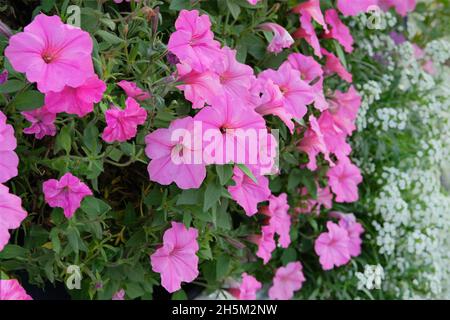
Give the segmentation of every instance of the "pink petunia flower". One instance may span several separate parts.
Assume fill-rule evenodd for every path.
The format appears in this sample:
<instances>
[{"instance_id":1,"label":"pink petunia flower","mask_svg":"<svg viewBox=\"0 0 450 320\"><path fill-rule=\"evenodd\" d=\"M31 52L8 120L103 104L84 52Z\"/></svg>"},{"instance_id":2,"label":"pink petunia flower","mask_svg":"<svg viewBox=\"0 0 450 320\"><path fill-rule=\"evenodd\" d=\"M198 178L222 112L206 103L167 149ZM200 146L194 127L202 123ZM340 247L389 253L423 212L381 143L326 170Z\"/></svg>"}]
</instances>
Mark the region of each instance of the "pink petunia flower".
<instances>
[{"instance_id":1,"label":"pink petunia flower","mask_svg":"<svg viewBox=\"0 0 450 320\"><path fill-rule=\"evenodd\" d=\"M321 66L314 58L310 56L306 56L300 53L293 53L288 56L286 63L289 63L293 69L300 71L301 79L308 83L310 83L319 78L323 76L323 71Z\"/></svg>"},{"instance_id":2,"label":"pink petunia flower","mask_svg":"<svg viewBox=\"0 0 450 320\"><path fill-rule=\"evenodd\" d=\"M44 93L51 91L58 92L64 89L66 85L73 87L77 87L84 83L93 73L93 66L91 56L93 45L92 39L88 33L76 27L62 23L61 19L57 16L47 16L41 13L35 17L31 23L24 28L24 32L18 33L10 38L9 45L5 50L5 55L9 60L11 64L16 71L25 73L27 78L31 82L36 82L39 90Z\"/></svg>"},{"instance_id":3,"label":"pink petunia flower","mask_svg":"<svg viewBox=\"0 0 450 320\"><path fill-rule=\"evenodd\" d=\"M122 88L125 92L127 96L139 101L143 101L148 99L152 96L147 92L138 87L136 83L123 80L119 82L118 81L117 85Z\"/></svg>"},{"instance_id":4,"label":"pink petunia flower","mask_svg":"<svg viewBox=\"0 0 450 320\"><path fill-rule=\"evenodd\" d=\"M87 196L91 196L93 194L89 187L78 178L69 173L64 174L60 180L52 179L48 180L43 183L43 189L45 200L51 208L59 207L63 209L66 218L70 219L78 208L79 208L82 200Z\"/></svg>"},{"instance_id":5,"label":"pink petunia flower","mask_svg":"<svg viewBox=\"0 0 450 320\"><path fill-rule=\"evenodd\" d=\"M334 93L334 97L330 101L330 106L329 111L333 118L336 125L343 131L350 136L356 128L355 123L361 103L361 97L354 87L352 85L346 93L345 93L338 90Z\"/></svg>"},{"instance_id":6,"label":"pink petunia flower","mask_svg":"<svg viewBox=\"0 0 450 320\"><path fill-rule=\"evenodd\" d=\"M326 74L331 74L336 73L344 80L350 83L353 81L352 74L348 72L342 64L339 58L334 55L334 54L329 52L325 49L322 48L322 53L326 56L326 60L325 69Z\"/></svg>"},{"instance_id":7,"label":"pink petunia flower","mask_svg":"<svg viewBox=\"0 0 450 320\"><path fill-rule=\"evenodd\" d=\"M248 3L252 5L256 5L257 3L261 1L262 0L247 0Z\"/></svg>"},{"instance_id":8,"label":"pink petunia flower","mask_svg":"<svg viewBox=\"0 0 450 320\"><path fill-rule=\"evenodd\" d=\"M100 102L106 89L106 84L95 75L90 77L82 84L76 87L65 86L63 90L59 92L55 92L51 91L46 93L45 98L45 103L49 112L56 113L65 112L69 114L74 114L80 117L83 117L93 111L94 103Z\"/></svg>"},{"instance_id":9,"label":"pink petunia flower","mask_svg":"<svg viewBox=\"0 0 450 320\"><path fill-rule=\"evenodd\" d=\"M271 193L269 186L269 182L267 177L257 174L256 169L250 168L257 181L255 182L242 171L239 167L235 166L233 172L233 180L236 184L233 186L229 186L228 189L232 197L244 210L247 216L251 216L257 213L257 204L264 201L268 200Z\"/></svg>"},{"instance_id":10,"label":"pink petunia flower","mask_svg":"<svg viewBox=\"0 0 450 320\"><path fill-rule=\"evenodd\" d=\"M319 260L323 270L331 270L334 266L338 267L347 264L351 258L348 247L349 239L348 232L340 226L328 220L327 225L328 232L321 233L317 239L316 239L314 248L316 253L320 257Z\"/></svg>"},{"instance_id":11,"label":"pink petunia flower","mask_svg":"<svg viewBox=\"0 0 450 320\"><path fill-rule=\"evenodd\" d=\"M358 200L358 185L363 181L359 168L355 165L351 163L349 159L344 159L339 161L337 165L329 169L327 173L327 176L329 180L329 184L333 192L336 196L336 202L354 202Z\"/></svg>"},{"instance_id":12,"label":"pink petunia flower","mask_svg":"<svg viewBox=\"0 0 450 320\"><path fill-rule=\"evenodd\" d=\"M20 225L27 215L26 211L22 207L22 203L21 199L17 196L10 193L8 188L0 183L0 251L2 251L5 246L8 242L10 238L9 230L16 229L20 227ZM0 294L1 296L1 289Z\"/></svg>"},{"instance_id":13,"label":"pink petunia flower","mask_svg":"<svg viewBox=\"0 0 450 320\"><path fill-rule=\"evenodd\" d=\"M221 84L218 74L211 70L199 71L192 69L188 64L177 64L178 79L177 80L183 84L176 87L183 91L186 99L191 102L194 109L203 108L206 103L210 104L218 97L223 95L224 90Z\"/></svg>"},{"instance_id":14,"label":"pink petunia flower","mask_svg":"<svg viewBox=\"0 0 450 320\"><path fill-rule=\"evenodd\" d=\"M194 119L190 117L187 117L171 121L169 128L162 128L158 129L146 136L145 140L147 146L145 151L147 155L151 160L148 166L150 180L157 182L163 185L168 185L175 182L179 188L184 189L199 188L206 176L206 170L205 165L202 160L202 146L201 139L194 131Z\"/></svg>"},{"instance_id":15,"label":"pink petunia flower","mask_svg":"<svg viewBox=\"0 0 450 320\"><path fill-rule=\"evenodd\" d=\"M272 226L266 225L261 227L261 234L250 235L248 239L250 241L258 246L258 251L257 249L256 255L262 259L264 264L266 264L270 261L273 252L276 248L276 243L274 238L275 234L275 231Z\"/></svg>"},{"instance_id":16,"label":"pink petunia flower","mask_svg":"<svg viewBox=\"0 0 450 320\"><path fill-rule=\"evenodd\" d=\"M288 211L290 207L287 201L287 193L282 193L277 197L272 194L269 198L269 205L265 207L261 208L260 212L265 215L269 217L269 225L279 236L279 242L282 248L288 248L291 242L290 235L291 217Z\"/></svg>"},{"instance_id":17,"label":"pink petunia flower","mask_svg":"<svg viewBox=\"0 0 450 320\"><path fill-rule=\"evenodd\" d=\"M324 19L320 6L320 0L309 0L298 5L292 9L293 12L301 15L302 16L308 16L314 19L317 23L321 25L326 33L329 31Z\"/></svg>"},{"instance_id":18,"label":"pink petunia flower","mask_svg":"<svg viewBox=\"0 0 450 320\"><path fill-rule=\"evenodd\" d=\"M7 280L0 280L0 300L33 300L31 296L28 295L24 289L16 279L11 279Z\"/></svg>"},{"instance_id":19,"label":"pink petunia flower","mask_svg":"<svg viewBox=\"0 0 450 320\"><path fill-rule=\"evenodd\" d=\"M14 128L10 125L6 123L7 118L0 110L0 183L3 183L18 175L18 169L19 159L17 155L14 151L17 146L17 141L14 135Z\"/></svg>"},{"instance_id":20,"label":"pink petunia flower","mask_svg":"<svg viewBox=\"0 0 450 320\"><path fill-rule=\"evenodd\" d=\"M115 292L112 298L112 300L125 300L125 290L123 289L118 290L116 293Z\"/></svg>"},{"instance_id":21,"label":"pink petunia flower","mask_svg":"<svg viewBox=\"0 0 450 320\"><path fill-rule=\"evenodd\" d=\"M25 117L25 119L31 123L31 126L22 130L26 134L34 134L36 139L41 139L47 136L55 136L57 131L54 122L56 118L56 113L50 112L46 106L30 111L20 113Z\"/></svg>"},{"instance_id":22,"label":"pink petunia flower","mask_svg":"<svg viewBox=\"0 0 450 320\"><path fill-rule=\"evenodd\" d=\"M296 209L296 212L301 213L314 213L319 216L321 207L328 209L332 208L333 195L330 190L328 186L321 188L316 182L317 186L317 199L312 199L309 195L304 206ZM303 197L309 194L307 188L301 188L300 193Z\"/></svg>"},{"instance_id":23,"label":"pink petunia flower","mask_svg":"<svg viewBox=\"0 0 450 320\"><path fill-rule=\"evenodd\" d=\"M346 214L339 212L333 212L329 215L339 218L339 226L345 229L348 233L349 237L349 241L348 246L349 252L352 257L356 257L360 255L362 242L361 236L364 232L364 229L361 224L357 222L355 216L352 214Z\"/></svg>"},{"instance_id":24,"label":"pink petunia flower","mask_svg":"<svg viewBox=\"0 0 450 320\"><path fill-rule=\"evenodd\" d=\"M222 50L224 58L217 61L213 64L212 68L218 76L221 85L226 95L229 95L237 99L248 100L249 92L253 82L255 79L253 69L248 65L240 63L236 60L236 50L233 50L225 46Z\"/></svg>"},{"instance_id":25,"label":"pink petunia flower","mask_svg":"<svg viewBox=\"0 0 450 320\"><path fill-rule=\"evenodd\" d=\"M275 23L262 23L258 28L265 31L269 31L273 32L273 37L267 48L268 51L274 53L279 53L285 48L289 48L294 42L294 40L287 30L281 26Z\"/></svg>"},{"instance_id":26,"label":"pink petunia flower","mask_svg":"<svg viewBox=\"0 0 450 320\"><path fill-rule=\"evenodd\" d=\"M314 94L311 87L305 81L301 80L301 76L299 71L293 69L290 64L282 64L278 70L267 69L259 74L258 79L263 80L270 80L279 87L282 95L281 101L281 105L292 118L302 119L305 114L306 114L307 110L306 106L314 101Z\"/></svg>"},{"instance_id":27,"label":"pink petunia flower","mask_svg":"<svg viewBox=\"0 0 450 320\"><path fill-rule=\"evenodd\" d=\"M199 250L199 246L197 240L198 234L198 230L194 228L187 229L184 224L176 222L172 222L172 227L165 231L163 238L163 246L158 249L150 257L153 272L161 273L161 284L168 292L172 293L179 290L182 282L191 282L196 279L199 273L198 268L198 258L196 254Z\"/></svg>"},{"instance_id":28,"label":"pink petunia flower","mask_svg":"<svg viewBox=\"0 0 450 320\"><path fill-rule=\"evenodd\" d=\"M300 20L301 26L298 30L293 33L293 39L303 39L314 49L314 54L320 58L322 58L321 48L319 40L315 31L314 25L312 23L312 18L309 13L305 13L300 16Z\"/></svg>"},{"instance_id":29,"label":"pink petunia flower","mask_svg":"<svg viewBox=\"0 0 450 320\"><path fill-rule=\"evenodd\" d=\"M370 6L377 5L379 0L357 0L359 1L351 0L337 0L337 8L338 8L340 12L346 16L355 16L361 13L367 12L367 10Z\"/></svg>"},{"instance_id":30,"label":"pink petunia flower","mask_svg":"<svg viewBox=\"0 0 450 320\"><path fill-rule=\"evenodd\" d=\"M416 6L416 0L379 0L379 4L383 10L387 10L386 11L390 8L394 7L397 13L401 15L401 16L405 16L410 12L414 11L414 10Z\"/></svg>"},{"instance_id":31,"label":"pink petunia flower","mask_svg":"<svg viewBox=\"0 0 450 320\"><path fill-rule=\"evenodd\" d=\"M258 160L256 153L252 153L249 146L253 145L247 141L246 137L255 134L249 139L258 138L259 130L266 130L266 126L263 117L244 104L241 100L227 96L222 99L218 100L210 107L203 108L195 117L195 121L201 121L205 132L204 141L206 143L211 140L213 140L205 146L204 161L209 164L225 164L230 162L237 163L256 164Z\"/></svg>"},{"instance_id":32,"label":"pink petunia flower","mask_svg":"<svg viewBox=\"0 0 450 320\"><path fill-rule=\"evenodd\" d=\"M335 9L330 9L325 12L325 20L331 27L331 31L323 37L328 38L332 38L338 41L344 48L346 52L351 53L353 50L353 45L354 41L349 29L339 18L338 13Z\"/></svg>"},{"instance_id":33,"label":"pink petunia flower","mask_svg":"<svg viewBox=\"0 0 450 320\"><path fill-rule=\"evenodd\" d=\"M300 290L304 281L306 280L303 273L301 263L297 261L289 263L284 267L278 268L273 279L273 284L268 292L270 299L275 300L289 300L293 298L294 292Z\"/></svg>"},{"instance_id":34,"label":"pink petunia flower","mask_svg":"<svg viewBox=\"0 0 450 320\"><path fill-rule=\"evenodd\" d=\"M254 277L244 272L242 275L242 281L238 288L230 288L229 290L230 292L236 299L241 300L256 300L256 293L262 288L262 284Z\"/></svg>"},{"instance_id":35,"label":"pink petunia flower","mask_svg":"<svg viewBox=\"0 0 450 320\"><path fill-rule=\"evenodd\" d=\"M133 138L137 135L137 126L144 124L147 118L147 113L145 109L141 107L134 99L129 97L127 98L125 103L126 105L125 109L121 109L115 106L105 112L105 117L107 125L102 135L103 140L109 143L116 141L123 142Z\"/></svg>"},{"instance_id":36,"label":"pink petunia flower","mask_svg":"<svg viewBox=\"0 0 450 320\"><path fill-rule=\"evenodd\" d=\"M181 10L175 24L176 31L170 35L168 46L168 50L177 56L180 61L187 64L197 71L201 71L210 68L213 62L222 58L219 42L215 41L213 32L211 30L211 23L208 15L199 15L198 10Z\"/></svg>"},{"instance_id":37,"label":"pink petunia flower","mask_svg":"<svg viewBox=\"0 0 450 320\"><path fill-rule=\"evenodd\" d=\"M344 130L342 130L335 120L336 119L333 115L329 110L325 110L321 115L318 120L318 124L327 148L329 152L335 154L338 160L343 159L345 160L351 152L352 150L351 146L346 142L347 134Z\"/></svg>"}]
</instances>

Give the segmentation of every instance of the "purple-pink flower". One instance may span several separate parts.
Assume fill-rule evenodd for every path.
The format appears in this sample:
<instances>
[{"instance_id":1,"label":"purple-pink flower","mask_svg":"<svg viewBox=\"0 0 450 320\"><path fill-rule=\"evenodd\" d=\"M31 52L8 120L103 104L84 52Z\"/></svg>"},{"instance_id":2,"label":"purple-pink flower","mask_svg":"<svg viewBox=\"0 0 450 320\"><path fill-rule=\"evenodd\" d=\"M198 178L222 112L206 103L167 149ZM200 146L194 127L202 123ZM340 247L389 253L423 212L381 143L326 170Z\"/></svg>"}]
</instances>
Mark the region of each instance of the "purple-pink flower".
<instances>
[{"instance_id":1,"label":"purple-pink flower","mask_svg":"<svg viewBox=\"0 0 450 320\"><path fill-rule=\"evenodd\" d=\"M249 237L249 241L250 241L258 246L257 250L256 255L262 259L264 264L266 264L270 261L273 252L276 248L276 244L274 238L275 232L273 227L269 225L264 225L266 226L262 226L260 235L256 234Z\"/></svg>"},{"instance_id":2,"label":"purple-pink flower","mask_svg":"<svg viewBox=\"0 0 450 320\"><path fill-rule=\"evenodd\" d=\"M80 117L83 117L93 111L94 103L100 102L106 89L106 85L103 81L99 79L97 75L93 74L85 82L76 87L69 86L65 86L63 90L58 92L48 91L45 96L45 103L49 111L55 113L65 112L69 114L74 114Z\"/></svg>"},{"instance_id":3,"label":"purple-pink flower","mask_svg":"<svg viewBox=\"0 0 450 320\"><path fill-rule=\"evenodd\" d=\"M147 92L138 87L136 83L127 81L123 80L117 83L117 85L123 89L128 97L132 98L136 100L141 101L149 99L151 97L150 93Z\"/></svg>"},{"instance_id":4,"label":"purple-pink flower","mask_svg":"<svg viewBox=\"0 0 450 320\"><path fill-rule=\"evenodd\" d=\"M202 160L202 137L198 137L194 130L194 119L190 117L187 117L171 121L169 128L160 128L147 135L145 139L146 143L146 154L151 160L148 166L150 180L157 182L163 185L168 185L175 182L179 188L184 189L199 188L206 176L206 170L205 165Z\"/></svg>"},{"instance_id":5,"label":"purple-pink flower","mask_svg":"<svg viewBox=\"0 0 450 320\"><path fill-rule=\"evenodd\" d=\"M45 93L51 91L58 92L63 90L65 86L77 87L84 83L93 73L93 66L91 56L93 45L92 39L89 34L79 28L64 24L58 16L47 16L41 13L35 17L31 23L24 28L24 32L18 33L10 38L9 45L5 50L5 55L9 60L14 69L19 72L25 73L27 78L31 82L36 82L39 90Z\"/></svg>"},{"instance_id":6,"label":"purple-pink flower","mask_svg":"<svg viewBox=\"0 0 450 320\"><path fill-rule=\"evenodd\" d=\"M349 29L339 18L338 13L335 9L330 9L325 12L325 20L331 27L331 31L325 35L325 38L332 38L338 41L344 48L346 52L351 53L353 50L353 45L354 41Z\"/></svg>"},{"instance_id":7,"label":"purple-pink flower","mask_svg":"<svg viewBox=\"0 0 450 320\"><path fill-rule=\"evenodd\" d=\"M112 300L125 300L125 290L123 289L121 289L114 293L114 294L112 298Z\"/></svg>"},{"instance_id":8,"label":"purple-pink flower","mask_svg":"<svg viewBox=\"0 0 450 320\"><path fill-rule=\"evenodd\" d=\"M274 53L279 53L285 48L289 48L294 42L294 40L287 30L281 26L275 23L264 23L258 26L261 30L273 32L273 37L267 48L268 51Z\"/></svg>"},{"instance_id":9,"label":"purple-pink flower","mask_svg":"<svg viewBox=\"0 0 450 320\"><path fill-rule=\"evenodd\" d=\"M326 75L336 73L344 80L350 83L353 81L352 74L348 72L342 64L339 58L332 53L328 52L327 50L322 48L321 52L325 55L326 59L326 63L324 67Z\"/></svg>"},{"instance_id":10,"label":"purple-pink flower","mask_svg":"<svg viewBox=\"0 0 450 320\"><path fill-rule=\"evenodd\" d=\"M358 190L358 186L362 181L363 179L359 169L356 165L352 164L349 159L344 159L339 161L337 165L329 169L327 173L329 184L333 192L336 196L336 202L354 202L359 199Z\"/></svg>"},{"instance_id":11,"label":"purple-pink flower","mask_svg":"<svg viewBox=\"0 0 450 320\"><path fill-rule=\"evenodd\" d=\"M305 279L302 269L301 263L297 261L289 263L284 267L278 268L273 279L273 284L268 292L270 299L275 300L289 300L293 298L294 292L300 290Z\"/></svg>"},{"instance_id":12,"label":"purple-pink flower","mask_svg":"<svg viewBox=\"0 0 450 320\"><path fill-rule=\"evenodd\" d=\"M272 194L269 198L269 205L260 209L261 213L269 217L269 225L279 237L278 241L281 247L286 248L290 245L291 241L290 237L291 217L288 211L290 207L287 201L287 193L282 193L277 197Z\"/></svg>"},{"instance_id":13,"label":"purple-pink flower","mask_svg":"<svg viewBox=\"0 0 450 320\"><path fill-rule=\"evenodd\" d=\"M21 113L27 121L31 122L31 126L22 130L26 134L34 134L36 139L41 139L47 136L55 136L57 131L54 123L56 118L56 113L50 112L46 106L43 107L29 111L23 112Z\"/></svg>"},{"instance_id":14,"label":"purple-pink flower","mask_svg":"<svg viewBox=\"0 0 450 320\"><path fill-rule=\"evenodd\" d=\"M338 267L347 264L351 258L348 246L349 242L349 237L346 229L328 220L327 225L328 232L322 232L316 240L314 248L317 255L319 255L319 260L321 265L324 270L331 270L334 266Z\"/></svg>"},{"instance_id":15,"label":"purple-pink flower","mask_svg":"<svg viewBox=\"0 0 450 320\"><path fill-rule=\"evenodd\" d=\"M343 228L348 232L349 240L348 246L349 252L352 257L358 257L361 253L361 248L362 242L361 235L364 233L364 229L361 224L357 222L355 216L352 214L346 214L338 212L332 212L331 215L339 217L339 226Z\"/></svg>"},{"instance_id":16,"label":"purple-pink flower","mask_svg":"<svg viewBox=\"0 0 450 320\"><path fill-rule=\"evenodd\" d=\"M60 180L52 179L48 180L43 183L43 189L45 200L51 208L58 207L64 209L64 214L69 220L75 212L80 206L82 201L86 196L90 196L93 194L89 187L78 178L70 173L67 173L62 176Z\"/></svg>"},{"instance_id":17,"label":"purple-pink flower","mask_svg":"<svg viewBox=\"0 0 450 320\"><path fill-rule=\"evenodd\" d=\"M17 141L14 135L14 128L10 125L6 123L7 118L0 110L0 184L5 182L18 175L18 169L19 159L17 155L14 151L17 146Z\"/></svg>"},{"instance_id":18,"label":"purple-pink flower","mask_svg":"<svg viewBox=\"0 0 450 320\"><path fill-rule=\"evenodd\" d=\"M0 300L33 300L31 296L28 295L24 289L16 279L11 279L7 280L0 280Z\"/></svg>"},{"instance_id":19,"label":"purple-pink flower","mask_svg":"<svg viewBox=\"0 0 450 320\"><path fill-rule=\"evenodd\" d=\"M27 215L26 211L22 207L22 203L21 199L17 196L10 193L8 188L0 183L0 251L2 251L5 246L8 242L10 237L9 230L15 229L19 228L20 225ZM1 295L1 289L0 291L0 297Z\"/></svg>"},{"instance_id":20,"label":"purple-pink flower","mask_svg":"<svg viewBox=\"0 0 450 320\"><path fill-rule=\"evenodd\" d=\"M244 272L242 275L242 281L238 288L230 288L229 290L230 292L236 299L241 300L256 300L256 295L258 291L262 288L262 284L253 276L249 275L248 274Z\"/></svg>"},{"instance_id":21,"label":"purple-pink flower","mask_svg":"<svg viewBox=\"0 0 450 320\"><path fill-rule=\"evenodd\" d=\"M180 290L182 282L191 282L196 279L199 273L198 268L198 258L196 254L200 247L197 242L198 230L194 228L187 229L183 223L173 222L171 228L165 231L163 238L163 246L158 249L150 258L153 271L161 274L161 284L170 293Z\"/></svg>"},{"instance_id":22,"label":"purple-pink flower","mask_svg":"<svg viewBox=\"0 0 450 320\"><path fill-rule=\"evenodd\" d=\"M107 125L102 135L103 140L109 143L111 143L115 141L122 142L126 141L135 137L137 133L137 126L144 124L147 118L147 111L139 105L134 99L129 97L125 103L126 105L125 110L115 106L105 112L105 117Z\"/></svg>"}]
</instances>

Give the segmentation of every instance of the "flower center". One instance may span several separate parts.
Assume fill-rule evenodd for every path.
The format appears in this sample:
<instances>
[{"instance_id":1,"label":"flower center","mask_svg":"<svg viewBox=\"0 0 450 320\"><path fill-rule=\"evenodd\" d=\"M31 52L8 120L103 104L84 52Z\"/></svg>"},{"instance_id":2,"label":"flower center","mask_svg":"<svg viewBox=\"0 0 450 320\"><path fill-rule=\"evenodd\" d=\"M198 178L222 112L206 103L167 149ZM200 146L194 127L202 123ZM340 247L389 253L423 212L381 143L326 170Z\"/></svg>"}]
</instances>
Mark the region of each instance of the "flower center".
<instances>
[{"instance_id":1,"label":"flower center","mask_svg":"<svg viewBox=\"0 0 450 320\"><path fill-rule=\"evenodd\" d=\"M46 63L48 64L52 62L54 58L54 56L52 54L48 53L44 53L42 56L42 57L45 62Z\"/></svg>"}]
</instances>

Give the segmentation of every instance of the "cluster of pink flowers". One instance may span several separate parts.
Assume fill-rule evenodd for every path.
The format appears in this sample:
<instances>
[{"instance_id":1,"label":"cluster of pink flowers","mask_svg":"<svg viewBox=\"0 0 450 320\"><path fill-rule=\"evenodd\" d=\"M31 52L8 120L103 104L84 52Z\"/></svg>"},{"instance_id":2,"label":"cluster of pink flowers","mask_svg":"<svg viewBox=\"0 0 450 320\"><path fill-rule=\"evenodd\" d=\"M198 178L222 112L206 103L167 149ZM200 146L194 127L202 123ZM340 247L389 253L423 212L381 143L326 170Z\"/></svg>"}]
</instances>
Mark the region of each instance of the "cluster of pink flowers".
<instances>
[{"instance_id":1,"label":"cluster of pink flowers","mask_svg":"<svg viewBox=\"0 0 450 320\"><path fill-rule=\"evenodd\" d=\"M33 300L32 297L28 295L24 289L16 279L12 279L8 280L0 280L0 300Z\"/></svg>"}]
</instances>

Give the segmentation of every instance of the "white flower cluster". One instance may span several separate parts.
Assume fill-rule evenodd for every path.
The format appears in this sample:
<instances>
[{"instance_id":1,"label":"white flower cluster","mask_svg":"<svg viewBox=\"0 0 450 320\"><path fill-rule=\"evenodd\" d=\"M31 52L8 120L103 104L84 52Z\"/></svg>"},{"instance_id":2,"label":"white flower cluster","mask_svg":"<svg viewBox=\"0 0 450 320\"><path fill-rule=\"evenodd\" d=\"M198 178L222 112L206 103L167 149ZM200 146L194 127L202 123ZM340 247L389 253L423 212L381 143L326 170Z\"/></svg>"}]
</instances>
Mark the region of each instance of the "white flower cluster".
<instances>
[{"instance_id":1,"label":"white flower cluster","mask_svg":"<svg viewBox=\"0 0 450 320\"><path fill-rule=\"evenodd\" d=\"M378 264L379 265L364 265L364 273L358 272L355 274L358 280L358 289L361 290L364 288L369 289L367 290L380 289L381 285L385 277L384 270L382 266Z\"/></svg>"},{"instance_id":2,"label":"white flower cluster","mask_svg":"<svg viewBox=\"0 0 450 320\"><path fill-rule=\"evenodd\" d=\"M406 128L407 122L409 115L409 110L405 108L378 108L374 116L370 116L367 121L375 127L380 129L384 131L388 131L390 129L404 130Z\"/></svg>"},{"instance_id":3,"label":"white flower cluster","mask_svg":"<svg viewBox=\"0 0 450 320\"><path fill-rule=\"evenodd\" d=\"M434 63L442 64L446 62L446 61L450 59L450 42L444 39L438 39L430 42L426 45L425 49L425 53L431 58Z\"/></svg>"}]
</instances>

